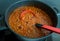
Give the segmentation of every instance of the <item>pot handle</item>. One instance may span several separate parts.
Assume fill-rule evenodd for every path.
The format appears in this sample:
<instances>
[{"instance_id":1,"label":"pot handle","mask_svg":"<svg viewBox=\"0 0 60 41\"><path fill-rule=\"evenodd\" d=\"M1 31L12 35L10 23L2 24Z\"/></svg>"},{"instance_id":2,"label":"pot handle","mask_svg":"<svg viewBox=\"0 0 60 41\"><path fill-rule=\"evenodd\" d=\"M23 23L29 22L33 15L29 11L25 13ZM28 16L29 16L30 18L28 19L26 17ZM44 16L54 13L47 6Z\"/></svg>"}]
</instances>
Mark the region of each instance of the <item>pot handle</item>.
<instances>
[{"instance_id":1,"label":"pot handle","mask_svg":"<svg viewBox=\"0 0 60 41\"><path fill-rule=\"evenodd\" d=\"M52 8L57 12L55 13L59 13L59 10L55 7Z\"/></svg>"},{"instance_id":2,"label":"pot handle","mask_svg":"<svg viewBox=\"0 0 60 41\"><path fill-rule=\"evenodd\" d=\"M57 27L60 28L60 12L59 11L55 6L54 9L57 13L58 21Z\"/></svg>"},{"instance_id":3,"label":"pot handle","mask_svg":"<svg viewBox=\"0 0 60 41\"><path fill-rule=\"evenodd\" d=\"M60 28L60 13L57 14L58 18L58 22L57 27Z\"/></svg>"},{"instance_id":4,"label":"pot handle","mask_svg":"<svg viewBox=\"0 0 60 41\"><path fill-rule=\"evenodd\" d=\"M7 28L7 27L4 21L4 17L1 13L0 16L0 32L2 30L6 30Z\"/></svg>"}]
</instances>

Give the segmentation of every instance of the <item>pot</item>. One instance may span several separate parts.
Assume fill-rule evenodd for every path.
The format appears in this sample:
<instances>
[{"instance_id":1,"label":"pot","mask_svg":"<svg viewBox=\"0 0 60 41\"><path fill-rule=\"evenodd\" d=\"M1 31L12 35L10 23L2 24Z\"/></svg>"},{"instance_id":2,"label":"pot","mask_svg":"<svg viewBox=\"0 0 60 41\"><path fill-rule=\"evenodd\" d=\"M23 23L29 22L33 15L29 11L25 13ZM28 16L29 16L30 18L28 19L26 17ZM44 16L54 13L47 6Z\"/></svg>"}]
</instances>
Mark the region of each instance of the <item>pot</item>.
<instances>
[{"instance_id":1,"label":"pot","mask_svg":"<svg viewBox=\"0 0 60 41\"><path fill-rule=\"evenodd\" d=\"M50 6L40 1L36 0L26 0L24 1L19 1L13 4L6 10L5 17L5 21L9 29L22 41L46 41L44 40L51 36L52 33L48 35L41 38L32 38L34 39L27 38L23 36L19 35L11 29L8 23L8 19L11 12L15 9L22 6L31 6L35 5L33 6L43 10L45 13L46 11L47 16L48 14L51 19L54 27L58 26L57 25L58 19L57 18L56 11Z\"/></svg>"}]
</instances>

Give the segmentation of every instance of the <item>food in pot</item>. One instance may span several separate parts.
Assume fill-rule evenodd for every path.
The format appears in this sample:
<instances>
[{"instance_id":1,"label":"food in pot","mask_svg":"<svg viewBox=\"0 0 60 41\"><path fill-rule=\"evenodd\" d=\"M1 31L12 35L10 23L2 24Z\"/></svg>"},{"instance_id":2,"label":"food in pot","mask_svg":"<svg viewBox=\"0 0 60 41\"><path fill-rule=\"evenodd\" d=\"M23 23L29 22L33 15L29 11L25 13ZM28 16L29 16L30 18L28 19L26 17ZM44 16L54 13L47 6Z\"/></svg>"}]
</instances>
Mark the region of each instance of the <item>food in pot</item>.
<instances>
[{"instance_id":1,"label":"food in pot","mask_svg":"<svg viewBox=\"0 0 60 41\"><path fill-rule=\"evenodd\" d=\"M19 7L12 11L10 15L8 20L10 27L13 31L19 35L24 36L30 38L39 38L47 35L50 34L50 31L47 30L40 27L41 28L38 28L34 25L37 23L49 25L52 25L52 22L49 16L42 10L37 8L38 7L30 6L21 6L23 7Z\"/></svg>"}]
</instances>

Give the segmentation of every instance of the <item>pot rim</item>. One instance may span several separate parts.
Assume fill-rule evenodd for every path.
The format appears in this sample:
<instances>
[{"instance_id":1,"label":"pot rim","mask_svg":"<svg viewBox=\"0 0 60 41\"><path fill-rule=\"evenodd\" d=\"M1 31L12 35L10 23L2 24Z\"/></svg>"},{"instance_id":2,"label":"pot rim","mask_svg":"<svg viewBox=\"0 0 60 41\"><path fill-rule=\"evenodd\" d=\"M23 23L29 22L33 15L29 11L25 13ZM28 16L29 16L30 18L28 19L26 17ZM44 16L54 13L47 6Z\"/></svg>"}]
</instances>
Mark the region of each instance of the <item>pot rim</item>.
<instances>
[{"instance_id":1,"label":"pot rim","mask_svg":"<svg viewBox=\"0 0 60 41\"><path fill-rule=\"evenodd\" d=\"M8 26L8 27L12 32L21 37L25 39L44 39L50 36L52 33L46 36L39 38L28 38L24 36L21 36L12 30L8 24L7 19L6 21L7 14L11 7L18 3L23 2L23 1L18 1L14 3L8 7L5 13L5 21ZM43 2L42 3L47 5L56 13L54 9L50 6L47 4ZM36 0L34 1L38 1L40 2L42 1ZM28 0L24 0L24 1L28 1ZM31 0L29 0L29 1L33 1Z\"/></svg>"}]
</instances>

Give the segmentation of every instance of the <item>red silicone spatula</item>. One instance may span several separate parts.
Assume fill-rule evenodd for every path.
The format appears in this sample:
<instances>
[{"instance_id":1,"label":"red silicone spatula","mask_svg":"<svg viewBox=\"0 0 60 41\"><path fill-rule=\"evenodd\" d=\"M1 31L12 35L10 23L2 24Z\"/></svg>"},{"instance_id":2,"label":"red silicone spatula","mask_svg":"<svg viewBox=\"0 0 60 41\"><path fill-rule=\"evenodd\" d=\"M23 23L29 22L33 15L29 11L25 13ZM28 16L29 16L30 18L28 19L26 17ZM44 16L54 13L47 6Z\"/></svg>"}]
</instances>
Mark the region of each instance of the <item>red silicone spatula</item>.
<instances>
[{"instance_id":1,"label":"red silicone spatula","mask_svg":"<svg viewBox=\"0 0 60 41\"><path fill-rule=\"evenodd\" d=\"M41 27L45 29L48 29L49 30L60 34L60 29L52 26L44 25L36 23L35 26L37 27Z\"/></svg>"}]
</instances>

